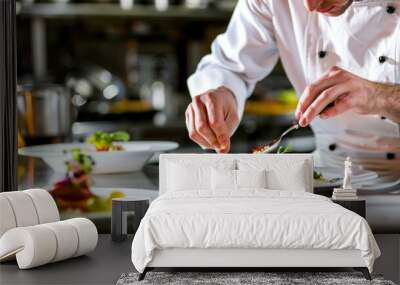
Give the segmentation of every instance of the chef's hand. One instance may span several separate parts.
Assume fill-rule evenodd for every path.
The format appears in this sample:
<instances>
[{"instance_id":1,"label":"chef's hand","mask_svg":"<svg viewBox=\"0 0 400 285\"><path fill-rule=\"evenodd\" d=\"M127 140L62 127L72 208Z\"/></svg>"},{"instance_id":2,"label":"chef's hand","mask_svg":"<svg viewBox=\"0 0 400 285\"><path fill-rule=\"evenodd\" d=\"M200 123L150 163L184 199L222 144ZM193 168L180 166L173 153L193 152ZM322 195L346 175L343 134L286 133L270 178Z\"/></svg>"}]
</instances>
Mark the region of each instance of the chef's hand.
<instances>
[{"instance_id":1,"label":"chef's hand","mask_svg":"<svg viewBox=\"0 0 400 285\"><path fill-rule=\"evenodd\" d=\"M186 125L191 139L204 148L213 149L219 153L227 153L230 149L230 138L239 123L239 120L236 101L231 91L224 87L221 87L216 89L210 90L203 94L194 97L186 110Z\"/></svg>"},{"instance_id":2,"label":"chef's hand","mask_svg":"<svg viewBox=\"0 0 400 285\"><path fill-rule=\"evenodd\" d=\"M395 121L400 120L400 97L398 85L390 85L372 82L357 76L338 67L333 67L318 80L306 87L297 106L295 114L299 124L303 127L308 125L315 117L319 115L321 119L327 119L351 110L361 114L377 114L388 117Z\"/></svg>"},{"instance_id":3,"label":"chef's hand","mask_svg":"<svg viewBox=\"0 0 400 285\"><path fill-rule=\"evenodd\" d=\"M344 13L351 4L352 4L353 0L304 0L304 4L307 10L311 12L316 11L325 15L330 16L338 16Z\"/></svg>"}]
</instances>

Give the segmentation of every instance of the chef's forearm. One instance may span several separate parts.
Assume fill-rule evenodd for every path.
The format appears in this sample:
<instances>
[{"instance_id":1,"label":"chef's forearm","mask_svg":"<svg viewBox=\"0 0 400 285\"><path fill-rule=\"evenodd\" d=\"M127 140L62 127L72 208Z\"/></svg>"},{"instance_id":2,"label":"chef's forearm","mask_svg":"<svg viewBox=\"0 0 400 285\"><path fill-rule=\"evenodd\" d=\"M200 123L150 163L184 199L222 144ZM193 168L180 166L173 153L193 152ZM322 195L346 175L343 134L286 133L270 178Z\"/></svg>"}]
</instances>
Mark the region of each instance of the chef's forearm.
<instances>
[{"instance_id":1,"label":"chef's forearm","mask_svg":"<svg viewBox=\"0 0 400 285\"><path fill-rule=\"evenodd\" d=\"M400 123L400 84L394 84L392 85L388 84L377 84L376 93L378 97L379 104L378 108L380 111L380 115L384 116L388 118L397 123Z\"/></svg>"}]
</instances>

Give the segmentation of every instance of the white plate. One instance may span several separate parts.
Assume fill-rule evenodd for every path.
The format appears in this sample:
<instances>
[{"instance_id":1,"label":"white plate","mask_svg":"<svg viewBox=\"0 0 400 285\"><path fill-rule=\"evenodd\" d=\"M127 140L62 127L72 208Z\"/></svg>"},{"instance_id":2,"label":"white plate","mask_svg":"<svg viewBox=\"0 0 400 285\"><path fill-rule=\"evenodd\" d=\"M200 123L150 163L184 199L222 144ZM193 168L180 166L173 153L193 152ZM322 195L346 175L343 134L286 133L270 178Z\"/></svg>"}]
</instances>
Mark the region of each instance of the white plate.
<instances>
[{"instance_id":1,"label":"white plate","mask_svg":"<svg viewBox=\"0 0 400 285\"><path fill-rule=\"evenodd\" d=\"M329 187L337 187L343 184L343 180L344 172L343 168L327 167L315 167L314 170L322 174L323 180L314 179L314 187L320 188ZM376 179L378 177L377 173L356 168L353 168L352 179L352 183L357 184L363 183L369 181Z\"/></svg>"},{"instance_id":2,"label":"white plate","mask_svg":"<svg viewBox=\"0 0 400 285\"><path fill-rule=\"evenodd\" d=\"M133 197L137 199L149 199L151 202L158 197L158 191L154 190L139 189L133 188L126 188L110 187L106 188L96 187L92 187L91 192L96 195L104 197L112 192L116 191L124 193L126 196L124 197ZM91 219L95 219L106 218L111 216L111 211L95 212L83 212L78 210L65 211L61 212L61 219L68 219L78 217L85 217Z\"/></svg>"},{"instance_id":3,"label":"white plate","mask_svg":"<svg viewBox=\"0 0 400 285\"><path fill-rule=\"evenodd\" d=\"M363 190L377 191L376 190L382 191L389 190L392 192L396 191L395 190L399 191L400 189L400 178L396 179L392 177L387 178L385 177L380 177L378 178L368 182L366 182L359 187Z\"/></svg>"},{"instance_id":4,"label":"white plate","mask_svg":"<svg viewBox=\"0 0 400 285\"><path fill-rule=\"evenodd\" d=\"M82 152L89 155L94 159L95 163L92 174L96 174L117 173L137 171L141 169L145 164L154 154L173 150L179 147L177 142L161 141L138 141L134 142L117 143L125 148L123 151L100 152L96 151L92 145L81 143L69 143L32 146L19 149L19 154L25 156L35 157L43 159L54 171L64 173L66 172L65 161L70 158L70 154L65 152L76 148L80 148Z\"/></svg>"}]
</instances>

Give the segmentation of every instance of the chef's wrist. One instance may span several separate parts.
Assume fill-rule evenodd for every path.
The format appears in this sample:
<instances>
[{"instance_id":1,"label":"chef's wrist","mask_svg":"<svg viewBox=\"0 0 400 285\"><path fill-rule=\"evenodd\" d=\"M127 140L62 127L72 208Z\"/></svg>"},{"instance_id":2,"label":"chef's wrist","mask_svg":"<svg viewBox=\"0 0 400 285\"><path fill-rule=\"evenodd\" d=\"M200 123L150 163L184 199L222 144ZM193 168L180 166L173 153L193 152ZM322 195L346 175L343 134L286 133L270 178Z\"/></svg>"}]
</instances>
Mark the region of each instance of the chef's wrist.
<instances>
[{"instance_id":1,"label":"chef's wrist","mask_svg":"<svg viewBox=\"0 0 400 285\"><path fill-rule=\"evenodd\" d=\"M380 115L387 117L395 122L400 123L400 85L394 84L389 84L375 83L375 94L377 99L376 106L378 111Z\"/></svg>"},{"instance_id":2,"label":"chef's wrist","mask_svg":"<svg viewBox=\"0 0 400 285\"><path fill-rule=\"evenodd\" d=\"M232 90L227 87L223 86L220 87L216 89L219 90L223 92L225 92L229 94L233 97L235 104L236 111L238 108L238 99L235 95Z\"/></svg>"},{"instance_id":3,"label":"chef's wrist","mask_svg":"<svg viewBox=\"0 0 400 285\"><path fill-rule=\"evenodd\" d=\"M239 118L240 121L243 115L246 101L246 97L241 93L239 89L237 89L233 88L236 86L232 86L229 84L225 85L221 85L218 89L222 89L223 90L227 93L231 95L230 97L232 96L235 103L235 111Z\"/></svg>"}]
</instances>

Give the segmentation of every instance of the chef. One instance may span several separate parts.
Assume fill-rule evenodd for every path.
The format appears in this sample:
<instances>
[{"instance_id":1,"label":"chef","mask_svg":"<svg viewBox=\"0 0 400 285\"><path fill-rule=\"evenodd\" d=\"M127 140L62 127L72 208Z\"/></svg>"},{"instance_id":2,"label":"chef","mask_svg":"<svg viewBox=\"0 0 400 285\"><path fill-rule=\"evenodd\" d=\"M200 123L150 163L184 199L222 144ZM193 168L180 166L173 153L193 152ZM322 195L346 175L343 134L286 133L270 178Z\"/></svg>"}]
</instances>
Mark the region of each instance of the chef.
<instances>
[{"instance_id":1,"label":"chef","mask_svg":"<svg viewBox=\"0 0 400 285\"><path fill-rule=\"evenodd\" d=\"M315 156L318 165L342 167L344 158L350 156L357 165L380 172L381 177L400 178L400 1L370 0L239 0L226 32L218 36L212 44L212 52L201 60L196 71L187 81L192 100L186 111L186 123L191 139L203 147L213 149L220 153L229 152L231 136L237 127L244 111L245 102L252 92L256 83L268 75L280 58L288 76L300 99L294 115L302 128L310 124L315 135L317 148Z\"/></svg>"}]
</instances>

